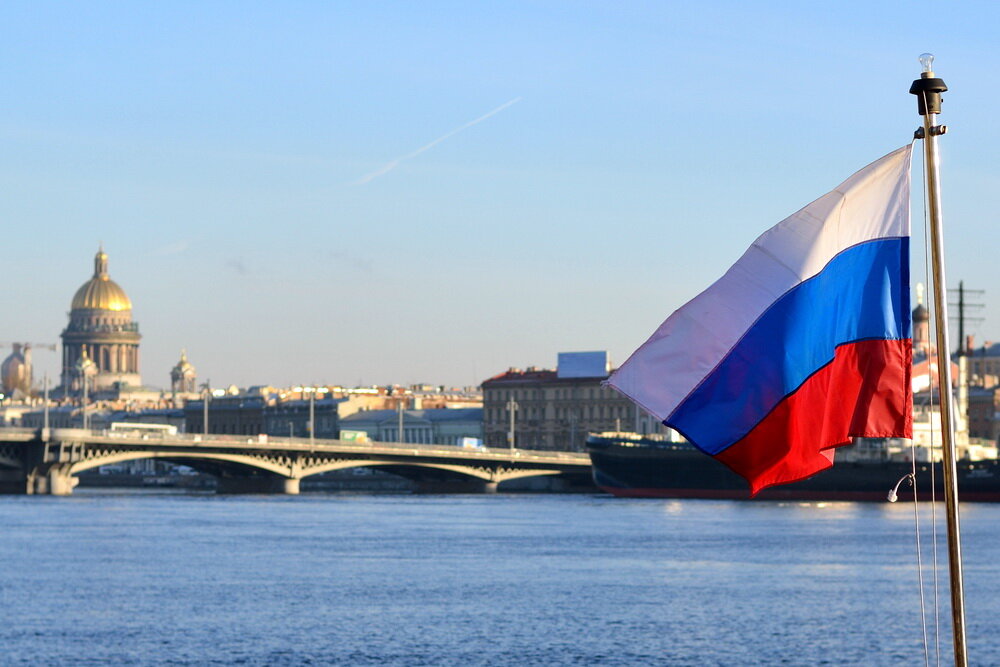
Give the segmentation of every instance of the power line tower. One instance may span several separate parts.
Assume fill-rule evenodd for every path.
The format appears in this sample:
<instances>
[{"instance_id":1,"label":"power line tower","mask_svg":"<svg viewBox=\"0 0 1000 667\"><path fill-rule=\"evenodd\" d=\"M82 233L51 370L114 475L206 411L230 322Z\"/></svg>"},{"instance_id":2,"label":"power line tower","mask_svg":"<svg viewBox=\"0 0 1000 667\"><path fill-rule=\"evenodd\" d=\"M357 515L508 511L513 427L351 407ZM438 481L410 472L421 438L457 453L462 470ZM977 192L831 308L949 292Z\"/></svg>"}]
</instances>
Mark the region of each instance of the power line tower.
<instances>
[{"instance_id":1,"label":"power line tower","mask_svg":"<svg viewBox=\"0 0 1000 667\"><path fill-rule=\"evenodd\" d=\"M950 302L949 306L957 306L957 313L949 318L958 321L958 342L957 355L966 357L970 352L966 335L966 323L980 323L984 321L982 316L970 317L966 309L984 309L984 304L980 302L970 303L968 299L970 295L975 299L981 300L986 290L968 290L964 288L964 282L960 280L958 289L949 289L948 292L957 296L957 302Z\"/></svg>"}]
</instances>

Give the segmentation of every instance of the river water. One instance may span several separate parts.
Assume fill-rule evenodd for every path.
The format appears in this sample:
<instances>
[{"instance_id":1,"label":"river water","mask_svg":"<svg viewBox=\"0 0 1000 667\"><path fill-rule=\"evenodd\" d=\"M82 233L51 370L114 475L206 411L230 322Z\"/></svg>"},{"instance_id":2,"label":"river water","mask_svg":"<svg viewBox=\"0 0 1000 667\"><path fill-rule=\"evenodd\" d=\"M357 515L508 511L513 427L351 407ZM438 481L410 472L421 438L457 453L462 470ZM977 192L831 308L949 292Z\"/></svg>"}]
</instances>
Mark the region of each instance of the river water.
<instances>
[{"instance_id":1,"label":"river water","mask_svg":"<svg viewBox=\"0 0 1000 667\"><path fill-rule=\"evenodd\" d=\"M417 496L381 495L224 496L79 490L71 497L0 497L0 664L488 665L923 665L912 504L884 504L634 500L582 495ZM962 506L970 657L976 665L1000 664L1000 505L968 504ZM942 631L948 636L947 593L942 580ZM951 661L950 643L941 646L943 663Z\"/></svg>"}]
</instances>

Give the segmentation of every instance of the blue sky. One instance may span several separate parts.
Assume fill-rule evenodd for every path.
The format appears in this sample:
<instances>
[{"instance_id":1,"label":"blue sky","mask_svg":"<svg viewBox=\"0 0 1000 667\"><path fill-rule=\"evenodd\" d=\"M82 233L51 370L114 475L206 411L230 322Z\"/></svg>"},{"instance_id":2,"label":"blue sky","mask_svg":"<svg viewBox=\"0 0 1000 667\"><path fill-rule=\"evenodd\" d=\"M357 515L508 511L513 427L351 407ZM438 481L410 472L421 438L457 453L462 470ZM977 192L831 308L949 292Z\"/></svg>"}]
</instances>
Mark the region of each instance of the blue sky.
<instances>
[{"instance_id":1,"label":"blue sky","mask_svg":"<svg viewBox=\"0 0 1000 667\"><path fill-rule=\"evenodd\" d=\"M252 2L90 3L7 2L0 9L0 167L5 238L2 341L57 342L74 290L89 277L99 242L109 254L111 275L130 294L143 336L143 380L162 387L182 348L212 384L395 383L474 384L510 366L552 366L559 351L607 349L619 363L671 312L722 274L760 232L827 191L860 167L908 141L920 121L908 89L924 50L937 54L935 68L953 90L945 96L944 200L950 284L987 290L978 339L1000 340L992 253L1000 244L1000 181L995 48L1000 12L992 3L511 2L507 3ZM38 351L39 370L57 371L55 354ZM923 275L923 256L914 253L914 275Z\"/></svg>"}]
</instances>

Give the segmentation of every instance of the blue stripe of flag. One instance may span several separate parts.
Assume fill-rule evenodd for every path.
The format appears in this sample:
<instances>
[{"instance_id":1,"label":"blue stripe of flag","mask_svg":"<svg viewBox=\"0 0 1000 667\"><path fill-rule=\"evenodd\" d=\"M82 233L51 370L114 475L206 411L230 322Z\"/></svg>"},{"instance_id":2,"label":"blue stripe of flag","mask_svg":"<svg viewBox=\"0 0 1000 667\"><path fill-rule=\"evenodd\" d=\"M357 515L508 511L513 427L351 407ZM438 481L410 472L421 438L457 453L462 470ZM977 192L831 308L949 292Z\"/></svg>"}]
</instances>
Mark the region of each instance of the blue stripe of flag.
<instances>
[{"instance_id":1,"label":"blue stripe of flag","mask_svg":"<svg viewBox=\"0 0 1000 667\"><path fill-rule=\"evenodd\" d=\"M817 371L833 360L836 346L861 340L910 338L908 238L891 238L863 243L845 250L832 259L821 272L787 292L765 312L722 361L674 411L663 423L682 433L701 450L714 455L741 439L782 401Z\"/></svg>"}]
</instances>

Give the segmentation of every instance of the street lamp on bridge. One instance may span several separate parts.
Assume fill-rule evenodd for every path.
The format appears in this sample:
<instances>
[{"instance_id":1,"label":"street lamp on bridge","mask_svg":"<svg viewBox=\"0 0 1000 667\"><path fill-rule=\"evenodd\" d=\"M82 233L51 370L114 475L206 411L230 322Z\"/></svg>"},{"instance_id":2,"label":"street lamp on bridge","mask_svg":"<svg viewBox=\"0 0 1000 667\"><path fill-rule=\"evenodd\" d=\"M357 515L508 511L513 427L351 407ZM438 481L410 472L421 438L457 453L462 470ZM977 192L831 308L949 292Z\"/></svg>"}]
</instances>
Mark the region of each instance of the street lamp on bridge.
<instances>
[{"instance_id":1,"label":"street lamp on bridge","mask_svg":"<svg viewBox=\"0 0 1000 667\"><path fill-rule=\"evenodd\" d=\"M203 393L203 435L207 436L208 432L209 408L209 401L211 396L210 379L202 385Z\"/></svg>"},{"instance_id":2,"label":"street lamp on bridge","mask_svg":"<svg viewBox=\"0 0 1000 667\"><path fill-rule=\"evenodd\" d=\"M309 393L309 420L308 425L309 431L310 445L313 446L315 442L315 397L318 390L316 386L310 386L303 389Z\"/></svg>"},{"instance_id":3,"label":"street lamp on bridge","mask_svg":"<svg viewBox=\"0 0 1000 667\"><path fill-rule=\"evenodd\" d=\"M49 411L49 381L48 374L46 371L43 381L43 388L44 392L43 397L43 421L42 440L48 442L50 432Z\"/></svg>"},{"instance_id":4,"label":"street lamp on bridge","mask_svg":"<svg viewBox=\"0 0 1000 667\"><path fill-rule=\"evenodd\" d=\"M515 449L516 421L516 412L518 411L519 407L518 403L511 398L506 404L509 416L509 428L508 437L509 447L512 453Z\"/></svg>"}]
</instances>

